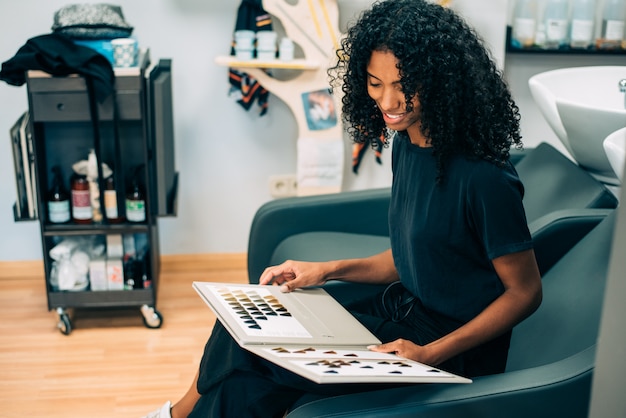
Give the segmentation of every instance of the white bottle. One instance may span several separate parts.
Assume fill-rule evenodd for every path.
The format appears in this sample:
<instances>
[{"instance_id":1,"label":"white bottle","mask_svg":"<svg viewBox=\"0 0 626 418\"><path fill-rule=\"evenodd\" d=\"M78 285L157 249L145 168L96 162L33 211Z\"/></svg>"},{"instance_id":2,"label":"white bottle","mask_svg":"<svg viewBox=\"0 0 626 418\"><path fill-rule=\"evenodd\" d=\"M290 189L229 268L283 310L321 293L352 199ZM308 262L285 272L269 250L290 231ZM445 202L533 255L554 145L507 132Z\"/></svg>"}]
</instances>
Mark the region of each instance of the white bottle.
<instances>
[{"instance_id":1,"label":"white bottle","mask_svg":"<svg viewBox=\"0 0 626 418\"><path fill-rule=\"evenodd\" d=\"M621 43L624 37L624 33L626 8L626 0L605 0L602 18L602 25L600 38L597 46L600 48L611 49L621 48Z\"/></svg>"},{"instance_id":2,"label":"white bottle","mask_svg":"<svg viewBox=\"0 0 626 418\"><path fill-rule=\"evenodd\" d=\"M537 5L536 0L517 0L513 17L512 40L513 46L520 48L526 48L531 47L534 43L537 21Z\"/></svg>"},{"instance_id":3,"label":"white bottle","mask_svg":"<svg viewBox=\"0 0 626 418\"><path fill-rule=\"evenodd\" d=\"M573 0L572 9L572 15L570 35L570 46L573 48L587 48L592 45L593 41L596 4L596 0Z\"/></svg>"},{"instance_id":4,"label":"white bottle","mask_svg":"<svg viewBox=\"0 0 626 418\"><path fill-rule=\"evenodd\" d=\"M285 61L292 61L294 58L294 49L295 49L293 41L289 38L285 37L281 39L279 46L279 56L280 60Z\"/></svg>"},{"instance_id":5,"label":"white bottle","mask_svg":"<svg viewBox=\"0 0 626 418\"><path fill-rule=\"evenodd\" d=\"M556 49L566 44L567 42L568 16L568 0L547 0L546 6L544 11L545 37L545 47L549 49Z\"/></svg>"}]
</instances>

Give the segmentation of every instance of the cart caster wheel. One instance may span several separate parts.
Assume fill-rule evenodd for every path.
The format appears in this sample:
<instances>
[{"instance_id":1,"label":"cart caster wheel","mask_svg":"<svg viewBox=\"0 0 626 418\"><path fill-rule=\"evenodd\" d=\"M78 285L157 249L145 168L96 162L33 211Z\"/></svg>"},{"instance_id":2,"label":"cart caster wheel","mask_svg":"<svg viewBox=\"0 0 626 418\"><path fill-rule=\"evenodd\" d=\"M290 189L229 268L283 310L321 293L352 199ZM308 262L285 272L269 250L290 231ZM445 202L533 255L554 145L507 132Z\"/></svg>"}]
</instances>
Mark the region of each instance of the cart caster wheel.
<instances>
[{"instance_id":1,"label":"cart caster wheel","mask_svg":"<svg viewBox=\"0 0 626 418\"><path fill-rule=\"evenodd\" d=\"M62 334L66 335L70 334L72 330L72 326L70 318L68 314L66 313L59 313L59 320L57 326Z\"/></svg>"},{"instance_id":2,"label":"cart caster wheel","mask_svg":"<svg viewBox=\"0 0 626 418\"><path fill-rule=\"evenodd\" d=\"M143 320L144 324L147 328L154 329L160 328L163 322L163 318L160 312L153 307L144 304L141 308L141 312L143 316Z\"/></svg>"}]
</instances>

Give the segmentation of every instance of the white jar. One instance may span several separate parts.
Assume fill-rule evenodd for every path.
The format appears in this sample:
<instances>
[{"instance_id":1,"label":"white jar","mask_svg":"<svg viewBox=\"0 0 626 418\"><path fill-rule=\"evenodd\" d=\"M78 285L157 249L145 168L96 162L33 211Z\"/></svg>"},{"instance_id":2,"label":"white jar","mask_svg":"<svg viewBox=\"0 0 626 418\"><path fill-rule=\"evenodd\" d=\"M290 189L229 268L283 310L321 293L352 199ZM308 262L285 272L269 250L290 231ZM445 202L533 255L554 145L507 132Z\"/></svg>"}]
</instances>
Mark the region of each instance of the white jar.
<instances>
[{"instance_id":1,"label":"white jar","mask_svg":"<svg viewBox=\"0 0 626 418\"><path fill-rule=\"evenodd\" d=\"M257 50L269 51L270 50L275 50L276 48L277 33L273 31L260 31L256 33L256 46Z\"/></svg>"},{"instance_id":2,"label":"white jar","mask_svg":"<svg viewBox=\"0 0 626 418\"><path fill-rule=\"evenodd\" d=\"M292 61L294 58L294 45L293 41L289 38L284 37L286 38L282 38L279 47L279 56L282 61Z\"/></svg>"}]
</instances>

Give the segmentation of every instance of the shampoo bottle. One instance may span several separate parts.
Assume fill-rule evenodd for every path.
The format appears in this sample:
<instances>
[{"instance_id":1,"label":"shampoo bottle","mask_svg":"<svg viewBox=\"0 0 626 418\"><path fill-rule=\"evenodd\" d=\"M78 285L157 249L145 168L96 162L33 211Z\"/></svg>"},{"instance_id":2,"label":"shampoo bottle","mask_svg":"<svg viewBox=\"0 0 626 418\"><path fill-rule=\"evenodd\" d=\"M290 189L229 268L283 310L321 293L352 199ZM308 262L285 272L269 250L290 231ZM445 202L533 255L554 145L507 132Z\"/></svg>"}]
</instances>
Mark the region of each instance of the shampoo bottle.
<instances>
[{"instance_id":1,"label":"shampoo bottle","mask_svg":"<svg viewBox=\"0 0 626 418\"><path fill-rule=\"evenodd\" d=\"M548 49L557 49L567 44L568 14L568 0L548 0L544 12L545 36L545 47Z\"/></svg>"},{"instance_id":2,"label":"shampoo bottle","mask_svg":"<svg viewBox=\"0 0 626 418\"><path fill-rule=\"evenodd\" d=\"M572 16L570 32L570 46L573 48L588 48L593 44L594 26L596 6L596 0L573 0L572 9Z\"/></svg>"},{"instance_id":3,"label":"shampoo bottle","mask_svg":"<svg viewBox=\"0 0 626 418\"><path fill-rule=\"evenodd\" d=\"M624 38L624 34L626 7L626 0L605 0L602 17L602 23L600 37L596 43L597 48L602 49L619 49Z\"/></svg>"},{"instance_id":4,"label":"shampoo bottle","mask_svg":"<svg viewBox=\"0 0 626 418\"><path fill-rule=\"evenodd\" d=\"M537 23L537 7L536 0L517 0L516 2L513 20L512 37L512 43L514 47L521 48L528 48L534 45L535 34Z\"/></svg>"}]
</instances>

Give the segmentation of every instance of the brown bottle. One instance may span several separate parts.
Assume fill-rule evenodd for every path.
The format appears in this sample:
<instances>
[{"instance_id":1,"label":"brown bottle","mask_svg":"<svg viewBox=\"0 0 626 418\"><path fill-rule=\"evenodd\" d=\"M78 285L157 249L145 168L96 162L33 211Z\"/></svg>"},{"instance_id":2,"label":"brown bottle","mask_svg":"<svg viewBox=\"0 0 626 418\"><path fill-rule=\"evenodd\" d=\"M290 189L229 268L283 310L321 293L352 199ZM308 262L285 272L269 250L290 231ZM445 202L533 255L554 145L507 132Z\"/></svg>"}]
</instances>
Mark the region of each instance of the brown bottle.
<instances>
[{"instance_id":1,"label":"brown bottle","mask_svg":"<svg viewBox=\"0 0 626 418\"><path fill-rule=\"evenodd\" d=\"M89 184L85 176L76 175L73 178L71 186L72 218L75 223L84 224L88 224L92 222L93 216L90 198Z\"/></svg>"}]
</instances>

